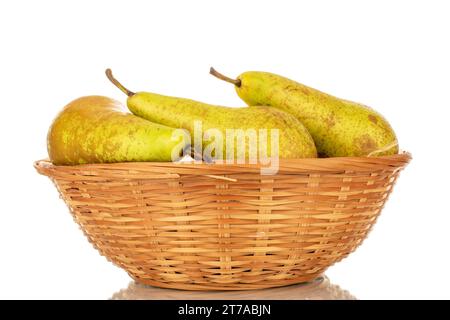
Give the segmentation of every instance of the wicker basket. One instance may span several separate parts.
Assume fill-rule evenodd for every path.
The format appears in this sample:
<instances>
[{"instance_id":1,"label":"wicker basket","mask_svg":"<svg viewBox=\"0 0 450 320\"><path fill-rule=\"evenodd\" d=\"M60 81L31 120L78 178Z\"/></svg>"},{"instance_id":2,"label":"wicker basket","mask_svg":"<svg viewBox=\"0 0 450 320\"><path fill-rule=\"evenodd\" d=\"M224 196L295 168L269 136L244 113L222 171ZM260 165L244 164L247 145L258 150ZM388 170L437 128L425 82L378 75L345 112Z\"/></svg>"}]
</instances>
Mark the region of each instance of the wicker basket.
<instances>
[{"instance_id":1,"label":"wicker basket","mask_svg":"<svg viewBox=\"0 0 450 320\"><path fill-rule=\"evenodd\" d=\"M90 242L108 259L125 270L138 282L159 287L193 290L242 290L275 287L309 281L319 276L331 265L347 256L361 243L374 224L400 172L412 157L407 153L392 156L281 160L278 175L262 176L257 165L232 165L177 163L134 163L96 164L73 166L55 166L45 160L34 163L38 172L51 178Z\"/></svg>"}]
</instances>

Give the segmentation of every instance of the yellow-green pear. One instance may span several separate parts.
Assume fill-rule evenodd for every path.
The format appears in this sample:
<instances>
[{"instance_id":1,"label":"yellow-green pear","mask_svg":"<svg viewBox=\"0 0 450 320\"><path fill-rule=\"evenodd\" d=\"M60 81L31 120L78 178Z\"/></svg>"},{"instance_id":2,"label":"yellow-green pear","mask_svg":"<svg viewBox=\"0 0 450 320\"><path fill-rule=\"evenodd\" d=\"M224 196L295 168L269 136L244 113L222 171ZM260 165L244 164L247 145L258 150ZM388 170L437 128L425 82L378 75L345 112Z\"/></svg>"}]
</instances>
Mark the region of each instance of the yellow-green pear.
<instances>
[{"instance_id":1,"label":"yellow-green pear","mask_svg":"<svg viewBox=\"0 0 450 320\"><path fill-rule=\"evenodd\" d=\"M49 129L47 143L50 160L56 165L71 165L93 163L104 163L142 161L166 161L177 160L184 149L189 148L189 142L183 135L174 133L175 129L148 121L129 113L123 105L119 102L104 96L85 96L77 99L68 104L57 116Z\"/></svg>"},{"instance_id":2,"label":"yellow-green pear","mask_svg":"<svg viewBox=\"0 0 450 320\"><path fill-rule=\"evenodd\" d=\"M273 129L278 129L278 158L308 158L318 156L313 140L304 126L293 116L285 112L266 106L235 108L212 105L188 99L167 96L146 92L132 92L127 89L114 78L109 68L105 73L111 82L128 95L127 106L132 113L138 116L157 123L188 130L191 134L194 147L196 139L201 139L200 150L196 147L196 152L205 154L205 150L220 136L223 140L216 145L214 150L211 154L215 160L229 160L233 158L247 159L252 155L251 151L263 147L264 154L268 156L275 156L272 152L272 143L275 139L271 140ZM239 149L239 141L231 146L226 143L230 132L237 134L244 133L245 147ZM266 135L260 135L263 129L267 130ZM267 138L265 148L262 144L264 138ZM215 152L220 148L222 153Z\"/></svg>"},{"instance_id":3,"label":"yellow-green pear","mask_svg":"<svg viewBox=\"0 0 450 320\"><path fill-rule=\"evenodd\" d=\"M242 73L235 80L221 74L212 68L210 73L223 80L234 84L237 93L241 99L251 106L262 105L268 105L290 113L303 123L311 134L316 145L319 155L325 157L360 156L374 156L389 155L398 153L398 145L396 136L392 128L386 119L374 110L364 105L335 97L281 76L266 72L251 71Z\"/></svg>"}]
</instances>

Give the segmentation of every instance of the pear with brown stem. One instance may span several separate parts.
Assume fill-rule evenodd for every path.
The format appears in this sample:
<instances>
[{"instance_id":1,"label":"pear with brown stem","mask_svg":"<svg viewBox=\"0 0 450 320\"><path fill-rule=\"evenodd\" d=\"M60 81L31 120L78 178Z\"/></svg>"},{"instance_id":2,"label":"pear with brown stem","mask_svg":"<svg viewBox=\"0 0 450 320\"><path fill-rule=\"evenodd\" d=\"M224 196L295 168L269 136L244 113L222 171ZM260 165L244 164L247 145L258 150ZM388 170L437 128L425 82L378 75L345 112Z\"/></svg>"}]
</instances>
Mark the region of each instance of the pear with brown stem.
<instances>
[{"instance_id":1,"label":"pear with brown stem","mask_svg":"<svg viewBox=\"0 0 450 320\"><path fill-rule=\"evenodd\" d=\"M215 160L248 159L254 149L255 139L245 134L251 132L258 134L263 129L271 130L278 129L279 144L278 157L283 158L308 158L317 156L315 145L308 131L294 116L274 108L263 106L236 108L212 105L188 99L161 95L148 92L133 92L124 87L121 83L114 78L110 69L105 71L109 80L128 96L127 105L132 113L147 120L172 127L189 130L193 143L196 139L201 138L201 150L195 150L204 155L206 150L220 137L224 139L215 145L216 147L211 154ZM232 129L234 133L244 133L245 144L244 149L237 141L231 145L226 143ZM271 132L267 132L268 143L264 146L268 149L262 150L265 155L272 156ZM200 129L199 123L201 123L200 137L195 136L196 128ZM222 154L215 152L220 149Z\"/></svg>"},{"instance_id":2,"label":"pear with brown stem","mask_svg":"<svg viewBox=\"0 0 450 320\"><path fill-rule=\"evenodd\" d=\"M386 119L374 110L362 104L338 98L294 81L272 73L254 71L244 72L235 79L225 76L211 68L210 73L220 79L233 84L239 97L250 106L265 105L290 113L303 123L311 134L316 145L319 155L325 157L360 156L374 156L389 155L398 153L398 145L395 133Z\"/></svg>"}]
</instances>

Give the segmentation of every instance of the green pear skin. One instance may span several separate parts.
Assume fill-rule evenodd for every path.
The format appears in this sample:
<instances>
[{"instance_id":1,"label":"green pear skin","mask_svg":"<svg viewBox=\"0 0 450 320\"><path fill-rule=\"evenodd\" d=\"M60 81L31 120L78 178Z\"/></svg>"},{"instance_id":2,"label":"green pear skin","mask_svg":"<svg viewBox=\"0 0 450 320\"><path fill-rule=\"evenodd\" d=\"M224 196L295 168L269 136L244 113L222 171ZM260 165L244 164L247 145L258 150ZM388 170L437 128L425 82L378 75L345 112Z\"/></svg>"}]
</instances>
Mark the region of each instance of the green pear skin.
<instances>
[{"instance_id":1,"label":"green pear skin","mask_svg":"<svg viewBox=\"0 0 450 320\"><path fill-rule=\"evenodd\" d=\"M106 73L109 80L121 90L128 95L127 106L132 113L147 120L172 127L185 129L190 132L193 141L195 141L194 129L196 121L201 121L203 132L212 129L217 129L224 138L228 129L253 129L258 132L262 129L268 129L268 147L265 151L267 156L272 156L271 151L270 129L279 129L279 158L317 158L317 151L311 136L305 127L293 116L285 112L269 107L264 106L236 108L212 105L188 99L168 96L147 92L139 92L135 93L127 89L113 77L111 70L107 68ZM248 141L246 141L247 148L244 156L235 144L233 151L234 158L248 156ZM223 146L223 158L228 157L226 147L226 142ZM203 150L209 142L203 140Z\"/></svg>"},{"instance_id":2,"label":"green pear skin","mask_svg":"<svg viewBox=\"0 0 450 320\"><path fill-rule=\"evenodd\" d=\"M94 163L106 163L140 161L171 161L172 152L176 154L181 154L182 150L188 146L182 136L173 136L178 139L172 139L172 134L175 129L148 121L129 113L121 103L107 97L99 96L85 96L77 99L68 104L57 116L50 127L47 139L49 157L54 165L72 165Z\"/></svg>"},{"instance_id":3,"label":"green pear skin","mask_svg":"<svg viewBox=\"0 0 450 320\"><path fill-rule=\"evenodd\" d=\"M279 158L308 158L317 157L317 152L312 138L307 130L296 118L289 114L269 107L260 106L239 108L235 108L211 105L192 100L165 96L146 92L139 92L128 98L127 103L128 107L133 114L154 122L186 129L192 134L194 133L194 121L198 120L202 121L202 131L215 128L220 130L225 137L225 129L279 129Z\"/></svg>"},{"instance_id":4,"label":"green pear skin","mask_svg":"<svg viewBox=\"0 0 450 320\"><path fill-rule=\"evenodd\" d=\"M243 73L234 82L236 91L240 98L249 105L268 105L292 114L304 124L314 139L320 157L373 156L389 155L398 153L398 144L396 136L391 126L383 116L367 106L335 97L278 75L266 72L251 71ZM213 68L210 73L215 74Z\"/></svg>"}]
</instances>

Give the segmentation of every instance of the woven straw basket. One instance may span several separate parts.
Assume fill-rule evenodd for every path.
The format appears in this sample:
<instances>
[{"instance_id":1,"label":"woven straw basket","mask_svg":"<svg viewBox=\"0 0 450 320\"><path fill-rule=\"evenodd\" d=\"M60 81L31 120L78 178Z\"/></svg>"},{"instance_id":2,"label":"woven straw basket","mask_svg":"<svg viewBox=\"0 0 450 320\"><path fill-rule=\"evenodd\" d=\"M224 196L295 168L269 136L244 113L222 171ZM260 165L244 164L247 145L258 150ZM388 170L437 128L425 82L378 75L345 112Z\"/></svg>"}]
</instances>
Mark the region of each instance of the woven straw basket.
<instances>
[{"instance_id":1,"label":"woven straw basket","mask_svg":"<svg viewBox=\"0 0 450 320\"><path fill-rule=\"evenodd\" d=\"M261 175L258 165L232 165L177 163L136 163L94 164L74 166L56 166L45 160L34 163L38 172L51 178L74 217L92 244L108 259L125 270L138 282L159 287L193 290L242 290L275 287L309 281L319 276L331 265L347 256L361 243L374 224L400 172L410 160L408 152L392 156L281 160L278 175Z\"/></svg>"}]
</instances>

